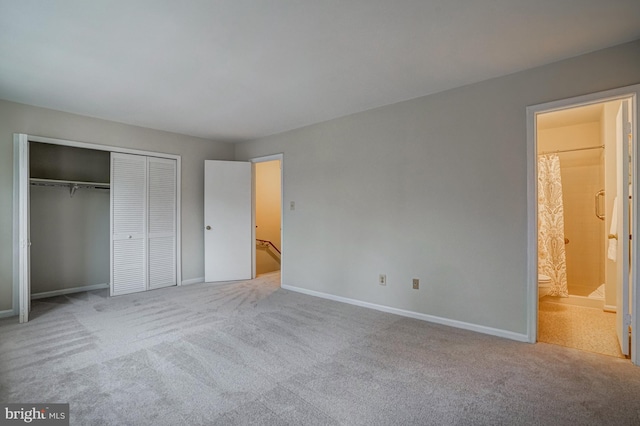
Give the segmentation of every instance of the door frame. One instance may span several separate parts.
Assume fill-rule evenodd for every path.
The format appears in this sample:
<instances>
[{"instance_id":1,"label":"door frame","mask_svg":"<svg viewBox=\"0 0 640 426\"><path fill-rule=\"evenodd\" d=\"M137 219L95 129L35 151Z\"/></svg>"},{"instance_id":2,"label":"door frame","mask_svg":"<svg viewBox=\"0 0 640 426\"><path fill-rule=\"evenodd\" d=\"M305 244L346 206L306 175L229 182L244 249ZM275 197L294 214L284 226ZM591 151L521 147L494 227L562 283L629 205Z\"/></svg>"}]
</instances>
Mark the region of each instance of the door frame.
<instances>
[{"instance_id":1,"label":"door frame","mask_svg":"<svg viewBox=\"0 0 640 426\"><path fill-rule=\"evenodd\" d=\"M252 158L249 160L252 164L252 238L253 242L252 249L252 278L256 278L256 243L255 245L256 234L255 230L256 224L256 171L255 163L259 163L280 160L280 172L281 210L281 221L280 225L281 231L281 245L280 249L282 253L280 257L281 285L282 283L282 273L284 269L284 234L284 153L279 153L270 155Z\"/></svg>"},{"instance_id":2,"label":"door frame","mask_svg":"<svg viewBox=\"0 0 640 426\"><path fill-rule=\"evenodd\" d=\"M28 273L31 267L29 256L20 252L22 246L20 239L23 230L29 230L30 217L28 209L28 193L30 185L28 181L29 153L28 146L29 142L34 142L111 152L157 157L176 160L176 277L178 286L182 285L181 256L181 155L156 152L92 143L82 142L24 134L14 134L14 152L19 149L22 153L21 157L14 153L14 237L13 252L14 266L13 289L13 307L14 315L19 315L21 324L26 319L30 301ZM22 244L30 245L30 240Z\"/></svg>"},{"instance_id":3,"label":"door frame","mask_svg":"<svg viewBox=\"0 0 640 426\"><path fill-rule=\"evenodd\" d=\"M634 184L634 193L632 199L632 210L630 231L632 235L638 235L638 209L640 205L638 201L638 181L640 162L638 158L638 136L637 127L640 120L640 112L638 108L638 100L640 96L640 84L630 86L529 106L526 109L527 143L527 338L530 343L535 343L537 339L538 323L538 297L537 198L537 139L536 118L537 114L561 110L569 108L622 99L631 99L633 113L630 117L632 124L632 180ZM640 328L640 316L637 311L640 306L640 296L637 284L638 280L637 265L640 265L640 258L638 238L633 238L631 245L632 256L630 266L632 273L629 285L632 293L631 302L631 323L633 331L631 341L631 360L635 365L640 365L640 340L638 336Z\"/></svg>"}]
</instances>

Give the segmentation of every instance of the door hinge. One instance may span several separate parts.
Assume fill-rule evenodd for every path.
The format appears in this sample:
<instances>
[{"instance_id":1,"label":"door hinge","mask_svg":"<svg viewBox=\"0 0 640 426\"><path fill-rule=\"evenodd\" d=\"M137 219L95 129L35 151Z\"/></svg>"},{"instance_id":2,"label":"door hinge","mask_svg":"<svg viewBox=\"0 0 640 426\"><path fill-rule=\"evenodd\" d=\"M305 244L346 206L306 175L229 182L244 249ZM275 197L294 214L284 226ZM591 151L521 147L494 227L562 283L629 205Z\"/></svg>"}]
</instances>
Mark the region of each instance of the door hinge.
<instances>
[{"instance_id":1,"label":"door hinge","mask_svg":"<svg viewBox=\"0 0 640 426\"><path fill-rule=\"evenodd\" d=\"M624 326L626 327L631 326L631 315L629 314L625 314L624 317Z\"/></svg>"},{"instance_id":2,"label":"door hinge","mask_svg":"<svg viewBox=\"0 0 640 426\"><path fill-rule=\"evenodd\" d=\"M627 136L631 134L632 132L632 127L631 122L627 122L624 127L624 131Z\"/></svg>"}]
</instances>

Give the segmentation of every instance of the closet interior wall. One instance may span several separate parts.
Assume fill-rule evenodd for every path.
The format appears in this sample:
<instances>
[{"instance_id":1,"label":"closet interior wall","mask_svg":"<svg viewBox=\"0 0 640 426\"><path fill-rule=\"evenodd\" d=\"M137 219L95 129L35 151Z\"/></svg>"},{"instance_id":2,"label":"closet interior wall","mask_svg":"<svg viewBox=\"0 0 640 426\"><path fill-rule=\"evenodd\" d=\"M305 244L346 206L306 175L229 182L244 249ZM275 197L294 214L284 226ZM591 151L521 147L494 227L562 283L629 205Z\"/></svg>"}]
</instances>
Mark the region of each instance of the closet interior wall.
<instances>
[{"instance_id":1,"label":"closet interior wall","mask_svg":"<svg viewBox=\"0 0 640 426\"><path fill-rule=\"evenodd\" d=\"M101 286L108 287L110 259L109 249L110 241L110 199L109 190L103 189L81 188L71 193L69 186L52 186L30 185L31 284L31 298L47 295L80 291ZM30 178L107 183L110 183L110 152L42 143L30 142Z\"/></svg>"}]
</instances>

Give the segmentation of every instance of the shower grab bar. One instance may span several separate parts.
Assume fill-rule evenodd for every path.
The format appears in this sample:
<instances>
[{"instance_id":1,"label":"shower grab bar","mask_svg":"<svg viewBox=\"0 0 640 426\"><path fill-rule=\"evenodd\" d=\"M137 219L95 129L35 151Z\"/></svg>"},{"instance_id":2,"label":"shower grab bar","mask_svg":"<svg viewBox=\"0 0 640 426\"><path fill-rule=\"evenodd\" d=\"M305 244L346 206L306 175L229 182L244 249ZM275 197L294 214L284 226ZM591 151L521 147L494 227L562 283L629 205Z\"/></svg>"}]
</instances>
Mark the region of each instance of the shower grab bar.
<instances>
[{"instance_id":1,"label":"shower grab bar","mask_svg":"<svg viewBox=\"0 0 640 426\"><path fill-rule=\"evenodd\" d=\"M600 220L604 220L605 219L605 215L600 213L600 203L601 205L599 198L600 196L604 197L605 193L604 189L599 191L595 194L595 214Z\"/></svg>"}]
</instances>

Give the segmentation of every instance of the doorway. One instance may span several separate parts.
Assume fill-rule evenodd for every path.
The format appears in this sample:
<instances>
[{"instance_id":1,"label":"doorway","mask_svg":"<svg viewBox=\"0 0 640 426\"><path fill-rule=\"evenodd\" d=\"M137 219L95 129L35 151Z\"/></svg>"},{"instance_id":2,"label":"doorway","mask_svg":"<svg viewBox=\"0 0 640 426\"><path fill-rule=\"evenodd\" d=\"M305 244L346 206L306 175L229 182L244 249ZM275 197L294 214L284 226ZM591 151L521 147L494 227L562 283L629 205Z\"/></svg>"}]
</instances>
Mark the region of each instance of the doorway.
<instances>
[{"instance_id":1,"label":"doorway","mask_svg":"<svg viewBox=\"0 0 640 426\"><path fill-rule=\"evenodd\" d=\"M254 277L267 276L281 284L282 244L282 225L283 221L282 208L283 191L282 154L269 156L252 159L254 171L254 222L253 226L255 243L254 256Z\"/></svg>"},{"instance_id":2,"label":"doorway","mask_svg":"<svg viewBox=\"0 0 640 426\"><path fill-rule=\"evenodd\" d=\"M281 283L280 274L283 250L282 239L283 220L282 216L283 170L283 154L277 154L245 161L205 160L204 169L204 236L205 282L237 281L253 279L262 274L272 274L268 281L279 286Z\"/></svg>"},{"instance_id":3,"label":"doorway","mask_svg":"<svg viewBox=\"0 0 640 426\"><path fill-rule=\"evenodd\" d=\"M637 301L635 265L637 261L636 242L630 239L637 225L637 200L632 195L637 172L636 151L637 97L639 86L601 93L528 107L529 171L529 337L531 342L542 341L616 356L628 355L636 364L637 338L629 332L637 321L636 311ZM602 351L607 345L615 351Z\"/></svg>"},{"instance_id":4,"label":"doorway","mask_svg":"<svg viewBox=\"0 0 640 426\"><path fill-rule=\"evenodd\" d=\"M622 124L621 111L624 100L619 99L538 114L536 127L538 160L538 270L539 274L538 341L624 358L616 334L617 288L617 250L615 237L618 233L617 220L613 219L617 211L617 181L622 173L617 164L617 135Z\"/></svg>"}]
</instances>

